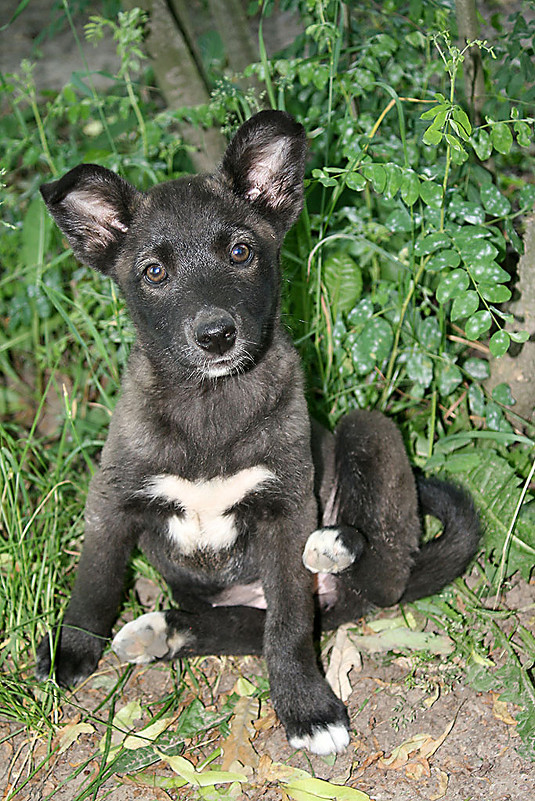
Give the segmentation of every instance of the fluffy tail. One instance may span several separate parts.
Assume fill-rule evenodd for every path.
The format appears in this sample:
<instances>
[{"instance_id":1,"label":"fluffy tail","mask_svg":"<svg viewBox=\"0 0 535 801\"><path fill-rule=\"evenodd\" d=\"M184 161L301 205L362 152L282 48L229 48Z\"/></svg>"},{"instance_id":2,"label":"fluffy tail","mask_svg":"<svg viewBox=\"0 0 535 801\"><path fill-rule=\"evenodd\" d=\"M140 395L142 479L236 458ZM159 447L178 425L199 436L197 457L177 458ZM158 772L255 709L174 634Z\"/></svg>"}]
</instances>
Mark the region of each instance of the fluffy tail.
<instances>
[{"instance_id":1,"label":"fluffy tail","mask_svg":"<svg viewBox=\"0 0 535 801\"><path fill-rule=\"evenodd\" d=\"M417 484L421 510L423 515L429 514L439 519L443 525L443 531L441 535L422 545L411 571L406 589L400 602L409 602L436 593L464 572L469 563L475 555L479 547L481 532L478 516L472 501L468 494L458 487L438 479L418 477Z\"/></svg>"}]
</instances>

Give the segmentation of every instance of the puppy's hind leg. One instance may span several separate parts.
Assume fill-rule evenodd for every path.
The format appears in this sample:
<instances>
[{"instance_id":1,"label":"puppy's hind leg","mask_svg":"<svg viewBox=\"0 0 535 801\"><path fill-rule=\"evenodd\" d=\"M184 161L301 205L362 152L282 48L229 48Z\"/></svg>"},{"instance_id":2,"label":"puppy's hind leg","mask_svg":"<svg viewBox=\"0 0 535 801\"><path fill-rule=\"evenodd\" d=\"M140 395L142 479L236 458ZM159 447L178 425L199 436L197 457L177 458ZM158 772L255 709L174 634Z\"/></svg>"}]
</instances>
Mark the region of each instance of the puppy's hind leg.
<instances>
[{"instance_id":1,"label":"puppy's hind leg","mask_svg":"<svg viewBox=\"0 0 535 801\"><path fill-rule=\"evenodd\" d=\"M336 431L335 459L336 502L333 510L336 533L332 548L354 556L351 564L339 578L348 589L354 590L369 603L387 607L398 602L404 592L419 543L421 530L415 481L400 433L394 423L379 412L355 411L343 418Z\"/></svg>"},{"instance_id":2,"label":"puppy's hind leg","mask_svg":"<svg viewBox=\"0 0 535 801\"><path fill-rule=\"evenodd\" d=\"M158 660L171 660L178 657L213 654L260 654L262 650L265 616L264 610L246 607L212 607L201 602L197 613L174 609L147 613L126 624L115 636L111 646L121 661L139 664L146 664Z\"/></svg>"}]
</instances>

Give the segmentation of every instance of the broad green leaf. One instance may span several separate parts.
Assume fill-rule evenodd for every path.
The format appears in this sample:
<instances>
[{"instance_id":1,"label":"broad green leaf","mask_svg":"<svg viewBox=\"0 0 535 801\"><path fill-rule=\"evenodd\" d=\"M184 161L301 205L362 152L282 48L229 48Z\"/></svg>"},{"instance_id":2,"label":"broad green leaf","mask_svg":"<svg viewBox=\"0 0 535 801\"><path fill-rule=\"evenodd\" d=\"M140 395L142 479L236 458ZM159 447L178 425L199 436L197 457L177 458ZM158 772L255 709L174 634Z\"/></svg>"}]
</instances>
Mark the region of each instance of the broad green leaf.
<instances>
[{"instance_id":1,"label":"broad green leaf","mask_svg":"<svg viewBox=\"0 0 535 801\"><path fill-rule=\"evenodd\" d=\"M355 369L360 374L364 374L370 372L377 363L381 364L389 355L393 342L393 334L390 324L382 318L375 318L370 321L364 330L357 338L351 349L351 354Z\"/></svg>"},{"instance_id":2,"label":"broad green leaf","mask_svg":"<svg viewBox=\"0 0 535 801\"><path fill-rule=\"evenodd\" d=\"M455 298L452 307L450 317L452 321L471 316L476 312L479 306L479 297L476 291L468 290L466 292Z\"/></svg>"},{"instance_id":3,"label":"broad green leaf","mask_svg":"<svg viewBox=\"0 0 535 801\"><path fill-rule=\"evenodd\" d=\"M439 368L437 378L437 385L440 395L444 398L450 396L455 389L462 383L462 375L460 370L456 365L446 363Z\"/></svg>"},{"instance_id":4,"label":"broad green leaf","mask_svg":"<svg viewBox=\"0 0 535 801\"><path fill-rule=\"evenodd\" d=\"M491 138L493 146L502 154L509 154L513 142L513 138L510 126L503 122L497 122L491 126Z\"/></svg>"},{"instance_id":5,"label":"broad green leaf","mask_svg":"<svg viewBox=\"0 0 535 801\"><path fill-rule=\"evenodd\" d=\"M419 199L420 181L418 176L415 172L411 171L404 174L401 185L401 195L402 199L408 206L412 206Z\"/></svg>"},{"instance_id":6,"label":"broad green leaf","mask_svg":"<svg viewBox=\"0 0 535 801\"><path fill-rule=\"evenodd\" d=\"M493 149L493 145L490 134L486 129L479 129L474 132L471 141L472 145L476 154L481 161L486 161L490 156Z\"/></svg>"},{"instance_id":7,"label":"broad green leaf","mask_svg":"<svg viewBox=\"0 0 535 801\"><path fill-rule=\"evenodd\" d=\"M362 169L362 172L366 179L372 183L373 188L378 194L382 194L386 186L387 174L384 166L380 164L365 164Z\"/></svg>"},{"instance_id":8,"label":"broad green leaf","mask_svg":"<svg viewBox=\"0 0 535 801\"><path fill-rule=\"evenodd\" d=\"M346 180L346 185L354 191L361 191L365 188L366 184L366 179L358 172L355 171L348 174Z\"/></svg>"},{"instance_id":9,"label":"broad green leaf","mask_svg":"<svg viewBox=\"0 0 535 801\"><path fill-rule=\"evenodd\" d=\"M452 233L452 237L460 253L464 254L467 248L472 252L477 252L477 248L482 248L484 243L490 235L490 230L482 225L474 224L464 226L456 232Z\"/></svg>"},{"instance_id":10,"label":"broad green leaf","mask_svg":"<svg viewBox=\"0 0 535 801\"><path fill-rule=\"evenodd\" d=\"M512 406L516 404L516 401L512 394L511 387L506 383L504 382L497 385L492 391L492 396L495 401L500 404L508 406Z\"/></svg>"},{"instance_id":11,"label":"broad green leaf","mask_svg":"<svg viewBox=\"0 0 535 801\"><path fill-rule=\"evenodd\" d=\"M472 127L469 118L462 108L455 106L452 113L453 121L456 125L456 131L461 138L468 142L472 132Z\"/></svg>"},{"instance_id":12,"label":"broad green leaf","mask_svg":"<svg viewBox=\"0 0 535 801\"><path fill-rule=\"evenodd\" d=\"M463 261L469 265L478 264L482 262L485 264L491 263L498 254L497 248L485 238L475 237L465 242L459 247ZM459 246L459 234L454 237L457 245Z\"/></svg>"},{"instance_id":13,"label":"broad green leaf","mask_svg":"<svg viewBox=\"0 0 535 801\"><path fill-rule=\"evenodd\" d=\"M502 284L498 284L478 283L478 290L485 299L494 303L501 303L506 302L511 298L512 294L510 289Z\"/></svg>"},{"instance_id":14,"label":"broad green leaf","mask_svg":"<svg viewBox=\"0 0 535 801\"><path fill-rule=\"evenodd\" d=\"M432 253L439 249L447 249L450 245L450 239L447 235L440 233L435 233L419 238L415 241L414 251L417 256L427 255Z\"/></svg>"},{"instance_id":15,"label":"broad green leaf","mask_svg":"<svg viewBox=\"0 0 535 801\"><path fill-rule=\"evenodd\" d=\"M525 331L520 331L516 332L509 332L510 337L514 342L519 343L523 343L527 341L530 337L529 332Z\"/></svg>"},{"instance_id":16,"label":"broad green leaf","mask_svg":"<svg viewBox=\"0 0 535 801\"><path fill-rule=\"evenodd\" d=\"M433 362L426 354L420 351L416 351L409 356L406 363L408 376L412 380L418 383L423 387L428 387L431 383L433 376Z\"/></svg>"},{"instance_id":17,"label":"broad green leaf","mask_svg":"<svg viewBox=\"0 0 535 801\"><path fill-rule=\"evenodd\" d=\"M517 476L513 467L494 451L489 449L485 451L485 457L477 467L468 470L462 474L462 483L475 499L482 521L485 537L484 544L489 560L498 565L502 558L504 544L509 529L514 522L510 550L505 554L506 560L505 578L509 577L519 570L525 580L529 580L535 559L535 527L529 519L525 520L521 514L514 520L524 481ZM446 472L448 469L448 461L446 461ZM527 500L531 499L528 493Z\"/></svg>"},{"instance_id":18,"label":"broad green leaf","mask_svg":"<svg viewBox=\"0 0 535 801\"><path fill-rule=\"evenodd\" d=\"M436 317L432 316L425 319L421 324L419 330L419 339L421 344L430 351L438 351L442 341L442 333Z\"/></svg>"},{"instance_id":19,"label":"broad green leaf","mask_svg":"<svg viewBox=\"0 0 535 801\"><path fill-rule=\"evenodd\" d=\"M460 255L456 250L450 249L443 250L440 250L432 255L426 265L426 271L433 272L437 272L447 267L452 268L458 267L461 261Z\"/></svg>"},{"instance_id":20,"label":"broad green leaf","mask_svg":"<svg viewBox=\"0 0 535 801\"><path fill-rule=\"evenodd\" d=\"M480 417L484 416L486 407L484 394L481 388L478 384L471 384L469 388L468 397L470 408L473 414Z\"/></svg>"},{"instance_id":21,"label":"broad green leaf","mask_svg":"<svg viewBox=\"0 0 535 801\"><path fill-rule=\"evenodd\" d=\"M442 204L442 187L438 184L432 181L423 181L420 185L419 190L422 201L427 205L434 209L440 209Z\"/></svg>"},{"instance_id":22,"label":"broad green leaf","mask_svg":"<svg viewBox=\"0 0 535 801\"><path fill-rule=\"evenodd\" d=\"M468 338L472 340L477 340L484 332L488 331L492 323L492 319L488 310L481 310L476 313L466 321L465 328L465 332Z\"/></svg>"},{"instance_id":23,"label":"broad green leaf","mask_svg":"<svg viewBox=\"0 0 535 801\"><path fill-rule=\"evenodd\" d=\"M510 343L510 335L504 330L499 330L492 335L489 341L489 347L493 356L498 357L503 356L508 350Z\"/></svg>"},{"instance_id":24,"label":"broad green leaf","mask_svg":"<svg viewBox=\"0 0 535 801\"><path fill-rule=\"evenodd\" d=\"M509 201L492 182L484 185L480 189L480 196L484 207L489 214L496 217L506 216L511 211L511 205Z\"/></svg>"},{"instance_id":25,"label":"broad green leaf","mask_svg":"<svg viewBox=\"0 0 535 801\"><path fill-rule=\"evenodd\" d=\"M413 222L409 213L404 206L399 205L399 206L395 208L385 220L385 225L387 229L396 232L410 232L413 226Z\"/></svg>"},{"instance_id":26,"label":"broad green leaf","mask_svg":"<svg viewBox=\"0 0 535 801\"><path fill-rule=\"evenodd\" d=\"M437 146L441 141L443 137L442 131L431 126L424 132L422 139L423 138L424 143L433 146Z\"/></svg>"},{"instance_id":27,"label":"broad green leaf","mask_svg":"<svg viewBox=\"0 0 535 801\"><path fill-rule=\"evenodd\" d=\"M448 103L441 103L433 106L424 112L420 115L420 119L426 120L429 119L434 119L440 115L445 118L446 114L450 107Z\"/></svg>"},{"instance_id":28,"label":"broad green leaf","mask_svg":"<svg viewBox=\"0 0 535 801\"><path fill-rule=\"evenodd\" d=\"M387 179L386 178L385 198L391 199L396 195L401 186L403 175L401 168L397 164L389 163L385 165L385 167Z\"/></svg>"},{"instance_id":29,"label":"broad green leaf","mask_svg":"<svg viewBox=\"0 0 535 801\"><path fill-rule=\"evenodd\" d=\"M494 431L500 431L504 422L504 417L502 409L497 404L492 401L488 401L486 406L485 421L486 419L487 428Z\"/></svg>"},{"instance_id":30,"label":"broad green leaf","mask_svg":"<svg viewBox=\"0 0 535 801\"><path fill-rule=\"evenodd\" d=\"M442 278L437 289L436 294L437 299L440 304L444 304L449 300L465 293L469 285L469 278L465 270L461 269L456 269L451 272Z\"/></svg>"},{"instance_id":31,"label":"broad green leaf","mask_svg":"<svg viewBox=\"0 0 535 801\"><path fill-rule=\"evenodd\" d=\"M460 195L455 195L452 199L448 207L448 215L453 219L474 225L484 223L486 218L485 211L480 204L463 200Z\"/></svg>"},{"instance_id":32,"label":"broad green leaf","mask_svg":"<svg viewBox=\"0 0 535 801\"><path fill-rule=\"evenodd\" d=\"M510 280L509 274L504 270L494 261L477 261L469 263L465 259L465 262L472 276L479 282L501 284Z\"/></svg>"},{"instance_id":33,"label":"broad green leaf","mask_svg":"<svg viewBox=\"0 0 535 801\"><path fill-rule=\"evenodd\" d=\"M362 325L367 320L372 318L374 311L374 307L372 301L368 298L364 298L348 313L347 320L350 326L355 326Z\"/></svg>"},{"instance_id":34,"label":"broad green leaf","mask_svg":"<svg viewBox=\"0 0 535 801\"><path fill-rule=\"evenodd\" d=\"M464 363L463 368L470 377L478 381L482 381L489 377L490 371L489 364L486 359L479 359L474 357L470 357Z\"/></svg>"},{"instance_id":35,"label":"broad green leaf","mask_svg":"<svg viewBox=\"0 0 535 801\"><path fill-rule=\"evenodd\" d=\"M523 147L530 147L533 143L533 136L531 126L527 122L521 121L515 121L514 125L514 129L516 136L518 144Z\"/></svg>"},{"instance_id":36,"label":"broad green leaf","mask_svg":"<svg viewBox=\"0 0 535 801\"><path fill-rule=\"evenodd\" d=\"M360 268L349 254L343 251L338 251L328 255L323 262L323 280L327 289L331 303L336 312L346 312L352 309L360 297L363 285L362 274Z\"/></svg>"}]
</instances>

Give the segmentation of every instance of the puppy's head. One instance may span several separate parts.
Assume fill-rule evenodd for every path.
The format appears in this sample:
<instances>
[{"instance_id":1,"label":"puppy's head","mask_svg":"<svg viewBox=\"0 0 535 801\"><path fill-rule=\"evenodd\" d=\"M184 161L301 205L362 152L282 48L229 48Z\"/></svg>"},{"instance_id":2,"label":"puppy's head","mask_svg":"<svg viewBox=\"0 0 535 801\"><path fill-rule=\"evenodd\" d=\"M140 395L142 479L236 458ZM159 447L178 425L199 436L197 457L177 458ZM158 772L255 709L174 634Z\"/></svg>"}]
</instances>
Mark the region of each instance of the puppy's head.
<instances>
[{"instance_id":1,"label":"puppy's head","mask_svg":"<svg viewBox=\"0 0 535 801\"><path fill-rule=\"evenodd\" d=\"M40 188L46 204L80 261L114 278L124 295L137 330L139 344L158 370L183 378L219 378L252 368L268 346L278 311L279 286L278 255L285 234L301 212L306 144L303 127L283 112L263 111L242 125L227 149L220 168L214 175L188 177L158 185L145 194L107 169L91 164L80 165L58 180Z\"/></svg>"}]
</instances>

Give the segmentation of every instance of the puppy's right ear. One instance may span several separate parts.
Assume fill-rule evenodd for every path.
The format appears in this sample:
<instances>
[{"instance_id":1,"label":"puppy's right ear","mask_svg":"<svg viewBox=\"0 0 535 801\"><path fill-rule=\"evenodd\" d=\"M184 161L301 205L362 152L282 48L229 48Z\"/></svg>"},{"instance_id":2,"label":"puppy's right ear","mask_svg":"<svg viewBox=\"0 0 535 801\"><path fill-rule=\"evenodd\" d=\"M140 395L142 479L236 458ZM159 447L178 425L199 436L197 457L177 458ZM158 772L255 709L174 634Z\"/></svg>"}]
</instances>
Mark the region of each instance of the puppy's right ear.
<instances>
[{"instance_id":1,"label":"puppy's right ear","mask_svg":"<svg viewBox=\"0 0 535 801\"><path fill-rule=\"evenodd\" d=\"M110 274L118 252L130 225L134 212L144 195L113 172L100 166L92 164L82 164L70 171L59 180L43 185L40 190L49 211L68 240L77 258L84 263L104 273Z\"/></svg>"}]
</instances>

